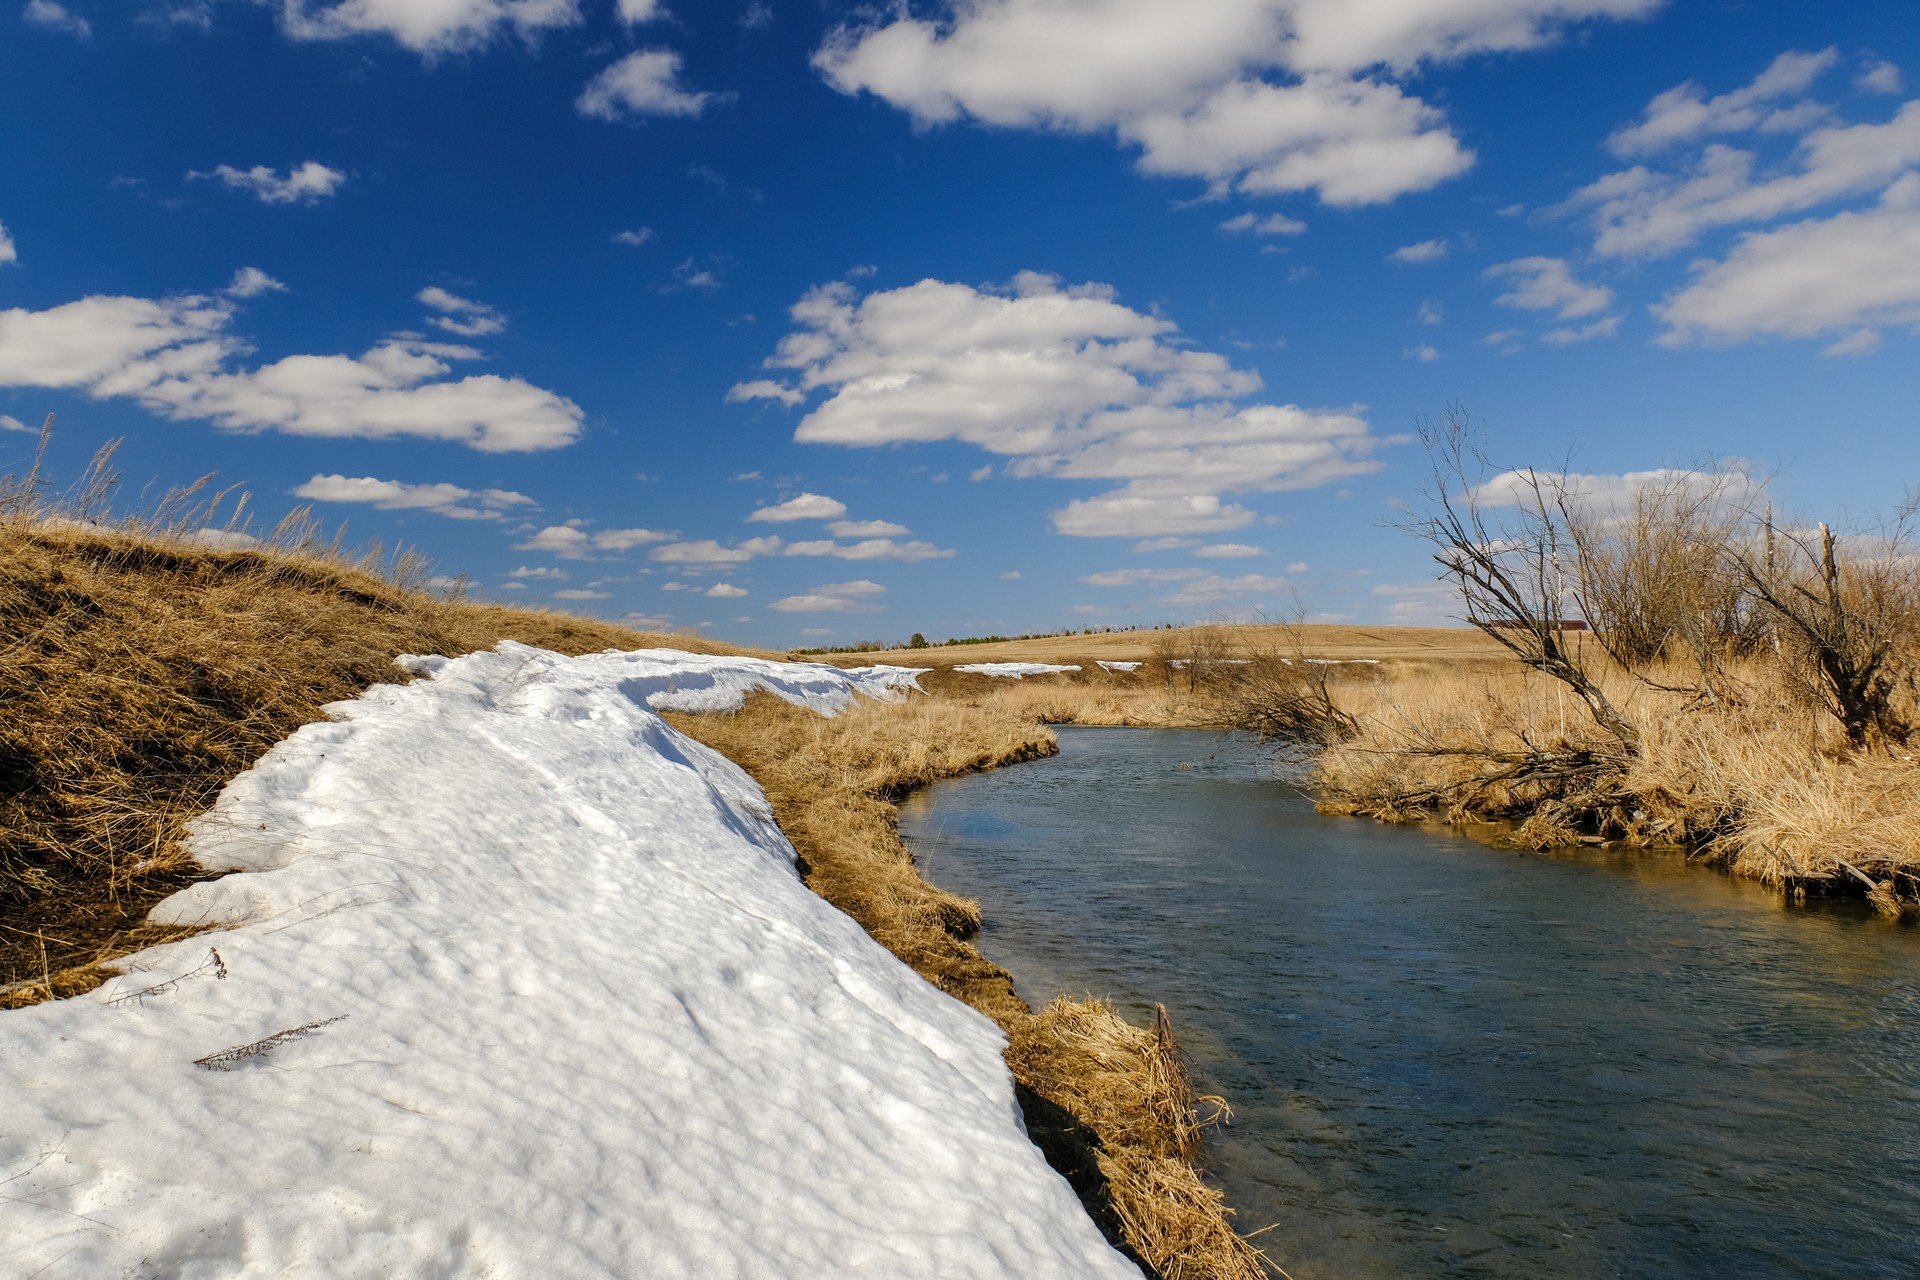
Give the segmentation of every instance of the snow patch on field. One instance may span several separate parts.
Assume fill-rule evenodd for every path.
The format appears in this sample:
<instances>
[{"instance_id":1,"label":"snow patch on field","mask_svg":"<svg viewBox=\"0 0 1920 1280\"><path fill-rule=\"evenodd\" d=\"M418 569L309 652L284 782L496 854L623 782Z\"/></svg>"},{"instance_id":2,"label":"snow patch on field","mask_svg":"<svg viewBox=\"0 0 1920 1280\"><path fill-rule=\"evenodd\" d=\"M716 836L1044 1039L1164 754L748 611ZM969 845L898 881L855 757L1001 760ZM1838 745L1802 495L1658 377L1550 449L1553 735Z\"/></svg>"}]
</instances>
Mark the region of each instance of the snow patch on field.
<instances>
[{"instance_id":1,"label":"snow patch on field","mask_svg":"<svg viewBox=\"0 0 1920 1280\"><path fill-rule=\"evenodd\" d=\"M951 669L958 672L977 674L991 677L1020 679L1030 675L1040 675L1079 671L1081 667L1077 665L1057 665L1036 663L1004 662L996 663L988 662L955 666Z\"/></svg>"},{"instance_id":2,"label":"snow patch on field","mask_svg":"<svg viewBox=\"0 0 1920 1280\"><path fill-rule=\"evenodd\" d=\"M1117 661L1097 660L1097 665L1110 672L1117 672L1130 673L1137 670L1145 664L1140 661Z\"/></svg>"},{"instance_id":3,"label":"snow patch on field","mask_svg":"<svg viewBox=\"0 0 1920 1280\"><path fill-rule=\"evenodd\" d=\"M431 679L374 689L297 732L228 786L191 841L204 864L237 872L170 897L154 916L226 928L130 957L127 972L90 995L0 1015L0 1275L74 1278L131 1275L374 1277L1135 1277L1023 1135L997 1028L919 979L803 885L760 791L738 767L666 726L651 706L728 706L756 686L822 710L901 687L890 675L649 651L572 659L510 643L491 653L410 662Z\"/></svg>"}]
</instances>

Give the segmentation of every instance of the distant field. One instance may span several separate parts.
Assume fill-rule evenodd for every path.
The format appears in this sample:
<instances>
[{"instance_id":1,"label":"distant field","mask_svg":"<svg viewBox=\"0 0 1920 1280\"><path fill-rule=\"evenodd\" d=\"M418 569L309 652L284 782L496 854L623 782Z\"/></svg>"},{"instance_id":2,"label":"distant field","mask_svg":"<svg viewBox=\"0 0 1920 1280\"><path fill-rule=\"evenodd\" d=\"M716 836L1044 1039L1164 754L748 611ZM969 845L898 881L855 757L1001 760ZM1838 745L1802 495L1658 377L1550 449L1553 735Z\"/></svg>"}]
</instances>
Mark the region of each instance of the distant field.
<instances>
[{"instance_id":1,"label":"distant field","mask_svg":"<svg viewBox=\"0 0 1920 1280\"><path fill-rule=\"evenodd\" d=\"M1066 664L1084 661L1146 661L1156 656L1156 648L1172 642L1181 647L1191 631L1152 630L1050 637L989 643L823 655L818 660L845 666L864 666L879 662L947 669L956 665L989 662L1032 662ZM1461 662L1496 658L1505 651L1476 629L1332 625L1307 625L1297 628L1309 657L1438 662ZM1274 625L1217 627L1239 652L1277 647L1287 651L1293 642L1284 633L1295 629Z\"/></svg>"}]
</instances>

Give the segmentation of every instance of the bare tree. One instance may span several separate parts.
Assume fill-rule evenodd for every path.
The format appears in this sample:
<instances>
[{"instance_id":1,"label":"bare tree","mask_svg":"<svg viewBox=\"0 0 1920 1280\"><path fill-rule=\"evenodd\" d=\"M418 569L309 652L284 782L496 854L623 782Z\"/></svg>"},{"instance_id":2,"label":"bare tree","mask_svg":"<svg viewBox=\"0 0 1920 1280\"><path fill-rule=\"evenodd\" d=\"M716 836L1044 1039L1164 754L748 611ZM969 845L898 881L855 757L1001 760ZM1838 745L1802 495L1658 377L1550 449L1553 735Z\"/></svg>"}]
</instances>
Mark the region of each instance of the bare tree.
<instances>
[{"instance_id":1,"label":"bare tree","mask_svg":"<svg viewBox=\"0 0 1920 1280\"><path fill-rule=\"evenodd\" d=\"M1920 495L1909 499L1889 524L1870 537L1856 537L1844 555L1841 538L1822 522L1813 536L1777 530L1768 516L1760 549L1742 559L1745 582L1770 613L1780 655L1791 671L1802 672L1821 705L1839 721L1849 745L1857 750L1907 742L1916 728L1895 705L1903 686L1913 693L1916 643L1920 643L1920 558L1911 540Z\"/></svg>"},{"instance_id":2,"label":"bare tree","mask_svg":"<svg viewBox=\"0 0 1920 1280\"><path fill-rule=\"evenodd\" d=\"M1569 527L1562 478L1529 470L1503 473L1513 503L1496 519L1489 514L1486 485L1494 472L1462 409L1450 406L1437 422L1422 423L1418 430L1433 469L1427 516L1410 521L1410 528L1437 547L1434 559L1459 590L1468 621L1512 653L1522 663L1566 684L1627 756L1640 755L1640 732L1613 706L1590 669L1578 629L1571 632L1564 616L1571 577L1577 585L1578 546Z\"/></svg>"}]
</instances>

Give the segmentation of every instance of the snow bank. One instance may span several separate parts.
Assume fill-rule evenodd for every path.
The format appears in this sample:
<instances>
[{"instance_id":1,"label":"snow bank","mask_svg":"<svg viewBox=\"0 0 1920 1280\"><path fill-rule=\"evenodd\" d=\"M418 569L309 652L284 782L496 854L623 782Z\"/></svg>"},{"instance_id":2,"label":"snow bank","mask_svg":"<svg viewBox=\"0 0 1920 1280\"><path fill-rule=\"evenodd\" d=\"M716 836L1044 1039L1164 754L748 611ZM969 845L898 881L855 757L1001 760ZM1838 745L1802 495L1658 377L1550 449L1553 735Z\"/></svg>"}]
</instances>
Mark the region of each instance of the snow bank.
<instances>
[{"instance_id":1,"label":"snow bank","mask_svg":"<svg viewBox=\"0 0 1920 1280\"><path fill-rule=\"evenodd\" d=\"M1140 661L1117 661L1097 660L1097 665L1110 672L1117 672L1130 673L1137 670L1145 664Z\"/></svg>"},{"instance_id":2,"label":"snow bank","mask_svg":"<svg viewBox=\"0 0 1920 1280\"><path fill-rule=\"evenodd\" d=\"M1039 675L1078 671L1082 668L1077 665L1056 665L1036 663L1004 662L996 663L988 662L955 666L951 669L958 672L979 674L991 677L1020 679L1028 675Z\"/></svg>"},{"instance_id":3,"label":"snow bank","mask_svg":"<svg viewBox=\"0 0 1920 1280\"><path fill-rule=\"evenodd\" d=\"M506 644L497 652L415 662L432 679L377 688L289 738L233 783L195 828L192 847L205 864L240 872L175 894L154 916L231 927L133 956L128 973L86 996L0 1015L0 1275L396 1277L1136 1277L1021 1133L998 1030L923 982L802 885L759 790L741 770L668 727L647 705L714 706L754 686L821 708L844 705L856 688L892 689L887 676L652 651L577 658Z\"/></svg>"}]
</instances>

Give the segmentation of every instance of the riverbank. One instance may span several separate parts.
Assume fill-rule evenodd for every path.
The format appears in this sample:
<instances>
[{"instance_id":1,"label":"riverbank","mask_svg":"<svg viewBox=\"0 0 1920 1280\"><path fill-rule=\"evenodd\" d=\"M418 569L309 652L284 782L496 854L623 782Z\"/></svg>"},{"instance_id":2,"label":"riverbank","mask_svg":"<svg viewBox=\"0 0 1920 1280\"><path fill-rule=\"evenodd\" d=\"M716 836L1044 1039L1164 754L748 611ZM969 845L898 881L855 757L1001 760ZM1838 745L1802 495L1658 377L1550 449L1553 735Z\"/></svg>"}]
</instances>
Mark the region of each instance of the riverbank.
<instances>
[{"instance_id":1,"label":"riverbank","mask_svg":"<svg viewBox=\"0 0 1920 1280\"><path fill-rule=\"evenodd\" d=\"M740 651L690 638L649 636L588 620L449 599L418 588L421 573L405 561L345 560L307 526L287 527L264 539L209 535L190 519L100 526L36 507L18 496L0 507L0 609L17 640L0 663L0 693L10 712L0 731L7 841L0 879L9 928L0 942L2 1018L62 1021L126 994L113 1009L164 1003L183 990L229 992L231 930L196 937L223 920L149 911L195 884L221 885L225 866L204 864L189 845L189 827L230 781L300 729L324 730L338 700L407 675L390 664L395 652L460 654L516 638L553 652L642 649L663 644L715 654ZM1164 1112L1177 1056L1165 1042L1094 1008L1029 1016L1034 1039L1051 1026L1055 1051L1022 1077L1042 1082L1025 1096L1037 1132L1053 1122L1055 1159L1092 1188L1106 1183L1085 1118L1098 1117L1101 1134L1133 1129L1153 1136L1135 1146L1170 1158L1192 1148L1191 1117ZM1168 1178L1154 1192L1176 1206L1170 1214L1095 1196L1093 1207L1135 1251L1187 1276L1259 1274L1202 1261L1191 1220L1224 1223L1194 1182ZM40 1159L73 1155L56 1144L45 1152L13 1151L4 1176L22 1174L26 1215L73 1213L79 1201L55 1193L41 1209ZM1114 1053L1133 1055L1137 1090L1090 1085ZM308 1041L323 1032L275 1014L263 1035ZM354 916L362 905L347 895L314 908L320 917ZM215 1172L166 1169L164 1155L141 1176L163 1182ZM393 946L365 937L354 945L380 971ZM939 768L976 767L1007 756L991 744L980 758ZM588 1045L555 1042L537 1051L577 1057ZM1071 1109L1045 1100L1079 1094L1097 1099ZM513 1022L501 1028L509 1039L539 1038ZM573 982L534 981L557 999ZM790 680L830 668L782 666ZM82 1038L110 1046L118 1033L94 1030ZM243 1132L252 1113L244 1107L227 1118ZM159 976L123 992L134 970ZM230 1047L259 1048L236 1027ZM233 1230L246 1230L245 1206L234 1207ZM538 1006L518 1006L538 1025ZM1243 1264L1251 1251L1226 1245Z\"/></svg>"},{"instance_id":2,"label":"riverbank","mask_svg":"<svg viewBox=\"0 0 1920 1280\"><path fill-rule=\"evenodd\" d=\"M1596 722L1565 684L1525 668L1485 634L1473 630L1266 626L1121 633L858 655L862 659L936 664L923 685L941 695L978 698L989 689L1047 723L1238 728L1269 737L1305 761L1324 812L1398 822L1436 821L1515 848L1585 845L1672 849L1772 887L1789 902L1821 897L1862 898L1893 920L1920 914L1920 762L1903 748L1860 749L1847 744L1830 715L1777 665L1758 659L1722 665L1707 677L1678 663L1638 674L1619 668L1588 641L1572 640L1634 741L1631 751ZM1031 673L1019 679L963 669L990 665L1008 674L1023 663Z\"/></svg>"}]
</instances>

